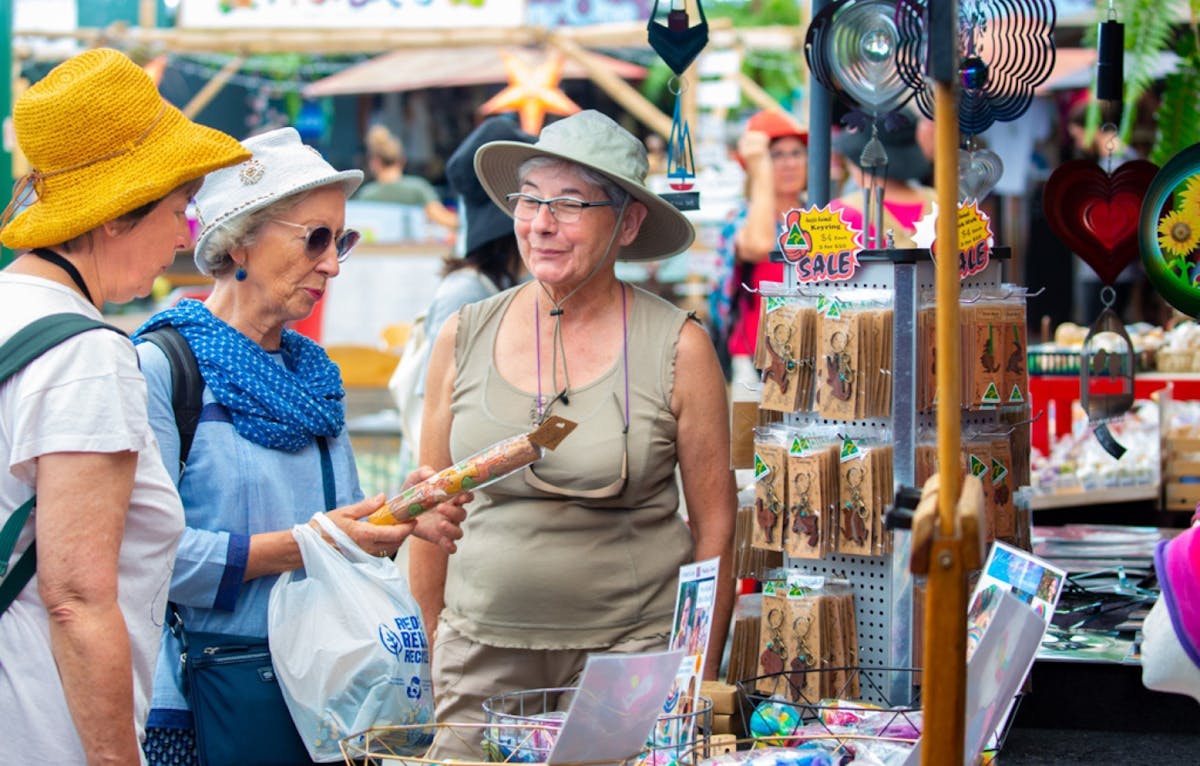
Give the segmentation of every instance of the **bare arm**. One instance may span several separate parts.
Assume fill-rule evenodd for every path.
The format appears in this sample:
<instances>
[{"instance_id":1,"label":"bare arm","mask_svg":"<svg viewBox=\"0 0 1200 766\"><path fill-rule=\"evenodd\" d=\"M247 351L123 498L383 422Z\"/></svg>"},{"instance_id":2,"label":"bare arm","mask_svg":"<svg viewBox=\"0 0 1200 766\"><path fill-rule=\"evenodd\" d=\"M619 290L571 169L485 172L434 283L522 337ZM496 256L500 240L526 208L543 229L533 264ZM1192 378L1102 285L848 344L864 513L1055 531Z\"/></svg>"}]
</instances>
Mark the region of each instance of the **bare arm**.
<instances>
[{"instance_id":1,"label":"bare arm","mask_svg":"<svg viewBox=\"0 0 1200 766\"><path fill-rule=\"evenodd\" d=\"M427 217L433 222L454 231L458 225L458 216L456 212L447 208L438 200L432 200L425 205L425 212Z\"/></svg>"},{"instance_id":2,"label":"bare arm","mask_svg":"<svg viewBox=\"0 0 1200 766\"><path fill-rule=\"evenodd\" d=\"M777 217L774 184L774 170L769 152L769 138L766 133L751 130L742 136L738 144L738 151L746 165L748 193L748 206L745 224L735 235L736 256L739 260L753 263L765 261L773 250L778 249L778 234L779 222Z\"/></svg>"},{"instance_id":3,"label":"bare arm","mask_svg":"<svg viewBox=\"0 0 1200 766\"><path fill-rule=\"evenodd\" d=\"M711 342L706 334L696 323L689 321L683 326L676 354L675 369L690 371L685 375L676 374L671 406L678 422L677 451L696 562L720 556L712 629L705 667L705 679L717 679L732 612L734 597L732 566L732 547L736 508L736 487L730 464L730 429L725 382Z\"/></svg>"},{"instance_id":4,"label":"bare arm","mask_svg":"<svg viewBox=\"0 0 1200 766\"><path fill-rule=\"evenodd\" d=\"M128 629L118 603L118 561L138 457L134 452L112 453L55 453L38 458L36 525L38 552L38 592L48 611L51 646L70 713L90 765L139 763L140 749L134 722L132 664Z\"/></svg>"},{"instance_id":5,"label":"bare arm","mask_svg":"<svg viewBox=\"0 0 1200 766\"><path fill-rule=\"evenodd\" d=\"M426 382L419 455L419 463L438 471L453 464L448 443L452 419L450 406L456 369L454 346L458 322L458 313L449 317L440 330L431 353ZM444 605L444 592L448 554L444 549L421 541L414 541L409 550L409 581L414 596L419 604L431 647L437 629L438 619Z\"/></svg>"}]
</instances>

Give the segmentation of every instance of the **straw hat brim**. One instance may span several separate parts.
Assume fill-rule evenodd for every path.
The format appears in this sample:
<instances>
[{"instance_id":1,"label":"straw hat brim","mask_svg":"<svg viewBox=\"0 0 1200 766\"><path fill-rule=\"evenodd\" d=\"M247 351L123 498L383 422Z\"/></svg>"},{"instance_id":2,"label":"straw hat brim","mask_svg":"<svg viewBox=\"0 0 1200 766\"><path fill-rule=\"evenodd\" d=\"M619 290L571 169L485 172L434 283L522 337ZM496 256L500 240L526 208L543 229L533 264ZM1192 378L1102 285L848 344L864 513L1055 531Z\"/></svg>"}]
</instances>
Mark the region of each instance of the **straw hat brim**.
<instances>
[{"instance_id":1,"label":"straw hat brim","mask_svg":"<svg viewBox=\"0 0 1200 766\"><path fill-rule=\"evenodd\" d=\"M695 236L693 225L680 211L635 179L618 175L605 168L578 159L566 153L558 152L521 142L497 141L482 146L475 154L475 167L479 180L493 202L511 217L505 195L517 191L519 167L533 157L550 157L564 160L589 169L606 177L648 208L648 213L634 241L622 248L618 255L619 260L633 261L665 258L682 252L693 243Z\"/></svg>"},{"instance_id":2,"label":"straw hat brim","mask_svg":"<svg viewBox=\"0 0 1200 766\"><path fill-rule=\"evenodd\" d=\"M251 153L230 136L188 120L177 108L165 103L165 114L146 139L129 152L43 179L41 197L13 219L0 234L0 241L9 248L18 250L55 245L71 239L151 202L162 198L181 185L221 168L249 159Z\"/></svg>"}]
</instances>

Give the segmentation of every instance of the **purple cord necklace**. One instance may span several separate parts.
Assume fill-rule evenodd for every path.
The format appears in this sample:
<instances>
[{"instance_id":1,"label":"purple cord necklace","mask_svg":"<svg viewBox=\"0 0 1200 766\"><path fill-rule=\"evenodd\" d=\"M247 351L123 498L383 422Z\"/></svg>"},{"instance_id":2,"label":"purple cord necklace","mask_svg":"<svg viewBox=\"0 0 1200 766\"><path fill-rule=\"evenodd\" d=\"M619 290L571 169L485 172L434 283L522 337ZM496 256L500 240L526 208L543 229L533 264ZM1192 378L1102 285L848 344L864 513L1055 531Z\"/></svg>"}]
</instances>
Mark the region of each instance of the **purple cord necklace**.
<instances>
[{"instance_id":1,"label":"purple cord necklace","mask_svg":"<svg viewBox=\"0 0 1200 766\"><path fill-rule=\"evenodd\" d=\"M564 405L568 404L569 377L566 381L563 390L548 402L544 402L541 378L540 313L540 300L535 292L535 346L536 360L535 367L537 379L537 396L535 401L536 415L536 424L540 424L555 401L561 399ZM627 302L624 283L617 281L621 287L622 309L622 344L624 383L624 428L627 433L630 423L628 353ZM563 312L561 308L556 308L551 313L555 319L555 337L557 346L561 348L561 316ZM556 384L557 363L551 373ZM566 362L565 347L563 353L565 372Z\"/></svg>"}]
</instances>

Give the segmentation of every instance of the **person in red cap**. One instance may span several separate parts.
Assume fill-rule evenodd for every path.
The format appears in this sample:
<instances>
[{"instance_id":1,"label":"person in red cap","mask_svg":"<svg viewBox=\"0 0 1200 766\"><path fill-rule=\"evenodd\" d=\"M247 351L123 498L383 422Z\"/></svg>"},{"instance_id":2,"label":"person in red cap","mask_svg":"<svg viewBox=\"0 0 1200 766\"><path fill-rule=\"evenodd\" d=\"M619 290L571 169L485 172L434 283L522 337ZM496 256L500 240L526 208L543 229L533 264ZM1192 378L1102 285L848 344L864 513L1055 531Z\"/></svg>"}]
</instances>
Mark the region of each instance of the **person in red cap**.
<instances>
[{"instance_id":1,"label":"person in red cap","mask_svg":"<svg viewBox=\"0 0 1200 766\"><path fill-rule=\"evenodd\" d=\"M807 132L781 110L763 110L751 117L737 145L738 158L746 171L746 203L728 223L721 235L720 250L724 261L726 278L712 294L710 309L719 351L729 353L731 381L751 383L758 379L753 360L758 330L760 297L756 290L761 282L781 282L783 278L782 264L769 262L769 253L779 249L778 239L784 215L788 210L803 206L807 181ZM742 289L743 283L752 290Z\"/></svg>"}]
</instances>

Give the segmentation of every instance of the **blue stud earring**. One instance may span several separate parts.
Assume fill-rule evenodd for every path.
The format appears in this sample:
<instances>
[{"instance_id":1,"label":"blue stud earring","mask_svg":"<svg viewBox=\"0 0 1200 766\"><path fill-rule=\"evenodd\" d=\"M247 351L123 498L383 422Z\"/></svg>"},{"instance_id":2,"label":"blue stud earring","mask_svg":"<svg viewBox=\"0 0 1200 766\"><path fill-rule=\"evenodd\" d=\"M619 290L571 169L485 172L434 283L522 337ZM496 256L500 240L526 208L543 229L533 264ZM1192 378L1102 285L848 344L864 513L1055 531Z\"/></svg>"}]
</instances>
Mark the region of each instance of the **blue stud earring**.
<instances>
[{"instance_id":1,"label":"blue stud earring","mask_svg":"<svg viewBox=\"0 0 1200 766\"><path fill-rule=\"evenodd\" d=\"M235 273L235 279L240 282L245 280L247 275L244 267L239 266Z\"/></svg>"}]
</instances>

